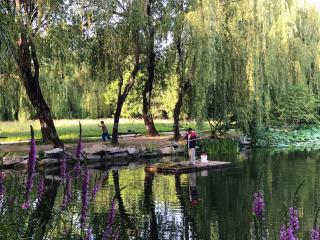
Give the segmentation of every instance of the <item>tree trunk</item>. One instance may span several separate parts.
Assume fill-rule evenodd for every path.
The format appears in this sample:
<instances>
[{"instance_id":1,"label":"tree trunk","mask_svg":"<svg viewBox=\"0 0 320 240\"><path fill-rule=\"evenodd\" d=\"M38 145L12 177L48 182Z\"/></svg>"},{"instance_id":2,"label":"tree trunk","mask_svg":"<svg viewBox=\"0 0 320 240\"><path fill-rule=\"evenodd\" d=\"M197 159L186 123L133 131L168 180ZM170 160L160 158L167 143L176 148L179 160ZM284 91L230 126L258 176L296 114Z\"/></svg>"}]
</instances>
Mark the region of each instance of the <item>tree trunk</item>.
<instances>
[{"instance_id":1,"label":"tree trunk","mask_svg":"<svg viewBox=\"0 0 320 240\"><path fill-rule=\"evenodd\" d=\"M145 125L146 131L149 136L155 136L159 135L156 129L154 124L153 119L151 112L151 99L153 87L155 67L155 60L156 56L154 48L155 34L155 30L153 26L152 19L152 15L151 8L152 0L146 0L146 15L148 19L147 33L148 37L147 56L147 77L143 91L143 108L142 113Z\"/></svg>"},{"instance_id":2,"label":"tree trunk","mask_svg":"<svg viewBox=\"0 0 320 240\"><path fill-rule=\"evenodd\" d=\"M136 49L135 50L135 59L134 68L131 73L129 77L129 79L122 93L123 80L122 73L120 74L120 78L118 86L118 94L117 105L114 116L114 123L112 133L112 138L111 143L114 144L118 144L118 134L119 122L123 105L128 95L132 88L133 88L136 76L138 73L140 69L140 50L139 35L138 30L136 30L133 35L134 37L133 41Z\"/></svg>"},{"instance_id":3,"label":"tree trunk","mask_svg":"<svg viewBox=\"0 0 320 240\"><path fill-rule=\"evenodd\" d=\"M178 99L175 105L174 111L173 114L174 122L173 126L174 130L174 135L173 139L175 140L179 140L181 137L179 126L179 121L181 110L181 109L183 102L183 93L181 90L178 94Z\"/></svg>"},{"instance_id":4,"label":"tree trunk","mask_svg":"<svg viewBox=\"0 0 320 240\"><path fill-rule=\"evenodd\" d=\"M43 142L47 142L51 141L55 147L59 147L63 146L63 145L59 138L54 125L50 110L43 96L39 82L39 65L35 47L31 40L22 34L19 45L19 47L17 50L16 61L19 68L22 80L27 93L28 97L36 111L38 119L40 120ZM31 71L34 70L34 73Z\"/></svg>"}]
</instances>

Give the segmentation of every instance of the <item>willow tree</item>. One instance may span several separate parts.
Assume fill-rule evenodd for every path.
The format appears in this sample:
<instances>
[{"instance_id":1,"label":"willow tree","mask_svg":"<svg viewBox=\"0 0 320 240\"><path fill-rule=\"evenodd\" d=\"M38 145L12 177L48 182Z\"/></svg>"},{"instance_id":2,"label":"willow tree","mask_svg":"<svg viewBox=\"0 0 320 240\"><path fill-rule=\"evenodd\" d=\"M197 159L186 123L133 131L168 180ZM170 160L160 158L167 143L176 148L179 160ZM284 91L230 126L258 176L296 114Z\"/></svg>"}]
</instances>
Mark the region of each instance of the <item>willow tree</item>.
<instances>
[{"instance_id":1,"label":"willow tree","mask_svg":"<svg viewBox=\"0 0 320 240\"><path fill-rule=\"evenodd\" d=\"M48 1L39 4L39 1L32 0L30 1L23 1L19 0L13 1L8 0L0 2L1 38L1 52L5 54L8 60L13 59L16 65L30 101L35 109L41 125L41 129L44 142L52 141L55 146L61 146L63 145L59 138L54 125L50 109L45 100L40 87L40 65L37 50L37 42L49 21L50 15L59 5L60 1ZM1 61L5 61L3 58Z\"/></svg>"},{"instance_id":2,"label":"willow tree","mask_svg":"<svg viewBox=\"0 0 320 240\"><path fill-rule=\"evenodd\" d=\"M112 144L118 144L118 138L119 122L123 105L128 95L133 87L138 73L140 69L141 42L140 38L141 22L140 14L143 10L141 1L137 0L138 1L118 1L118 5L116 5L116 10L121 6L125 6L127 7L120 10L122 12L114 11L118 18L118 22L115 27L115 34L113 37L113 41L114 50L113 54L117 54L117 56L113 56L116 60L113 62L114 66L117 71L118 84L117 95L117 103L114 115L114 122L112 134ZM129 70L127 69L131 69L128 75L124 74ZM127 76L127 80L123 78Z\"/></svg>"},{"instance_id":3,"label":"willow tree","mask_svg":"<svg viewBox=\"0 0 320 240\"><path fill-rule=\"evenodd\" d=\"M192 78L191 84L194 89L194 96L192 96L193 112L194 116L198 123L202 122L206 118L207 112L206 106L208 93L208 88L210 84L215 82L215 38L216 34L215 30L216 6L216 2L208 0L200 0L196 2L193 12L192 10L187 14L186 18L191 27L192 44L191 48L194 48L194 62L195 60L194 78Z\"/></svg>"},{"instance_id":4,"label":"willow tree","mask_svg":"<svg viewBox=\"0 0 320 240\"><path fill-rule=\"evenodd\" d=\"M181 136L179 126L179 122L181 110L185 97L188 93L191 87L191 82L195 72L195 64L196 60L192 46L192 42L190 25L186 21L186 16L192 7L193 1L185 0L182 0L175 2L173 12L174 10L173 41L174 45L176 54L176 73L178 77L178 86L177 95L178 95L173 112L173 118L174 122L173 125L174 135L173 139L178 140Z\"/></svg>"}]
</instances>

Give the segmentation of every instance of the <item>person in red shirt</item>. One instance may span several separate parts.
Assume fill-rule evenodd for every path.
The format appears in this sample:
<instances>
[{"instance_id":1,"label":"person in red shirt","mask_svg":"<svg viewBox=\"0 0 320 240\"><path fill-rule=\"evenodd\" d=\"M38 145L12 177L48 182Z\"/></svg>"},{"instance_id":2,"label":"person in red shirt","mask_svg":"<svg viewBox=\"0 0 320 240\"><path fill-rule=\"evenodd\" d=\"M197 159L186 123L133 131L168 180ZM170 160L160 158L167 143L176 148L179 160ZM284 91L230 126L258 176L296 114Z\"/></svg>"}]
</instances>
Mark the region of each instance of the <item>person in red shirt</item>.
<instances>
[{"instance_id":1,"label":"person in red shirt","mask_svg":"<svg viewBox=\"0 0 320 240\"><path fill-rule=\"evenodd\" d=\"M187 147L190 160L191 164L195 164L196 160L195 149L197 140L197 136L195 132L191 130L193 129L191 128L189 128L186 133L185 138L187 141Z\"/></svg>"}]
</instances>

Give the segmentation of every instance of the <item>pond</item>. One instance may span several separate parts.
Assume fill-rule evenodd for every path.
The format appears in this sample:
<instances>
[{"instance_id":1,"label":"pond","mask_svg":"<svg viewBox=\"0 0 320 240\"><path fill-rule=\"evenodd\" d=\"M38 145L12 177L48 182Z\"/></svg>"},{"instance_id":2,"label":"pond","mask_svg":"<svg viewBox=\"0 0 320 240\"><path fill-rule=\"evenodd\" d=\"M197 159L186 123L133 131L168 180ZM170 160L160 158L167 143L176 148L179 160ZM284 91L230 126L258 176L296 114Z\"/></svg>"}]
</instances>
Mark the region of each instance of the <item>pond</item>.
<instances>
[{"instance_id":1,"label":"pond","mask_svg":"<svg viewBox=\"0 0 320 240\"><path fill-rule=\"evenodd\" d=\"M320 151L289 151L258 149L239 154L238 156L221 154L219 160L230 160L234 163L230 168L178 175L164 175L156 173L146 173L144 169L145 165L132 164L128 167L119 169L89 169L89 179L85 180L84 176L86 171L82 168L82 175L74 176L73 181L69 184L71 196L67 207L63 207L68 189L68 181L62 180L59 174L59 170L46 175L44 183L45 191L42 197L38 197L39 191L37 187L42 180L42 172L37 173L34 177L34 187L29 197L31 205L26 210L21 207L25 199L25 174L17 171L4 171L4 197L1 203L0 234L2 239L78 239L104 239L108 226L113 233L109 239L115 238L118 234L120 239L250 239L250 224L252 220L252 205L253 193L257 188L260 174L262 169L261 187L264 192L266 212L265 220L269 235L269 239L278 239L281 224L286 222L287 209L291 205L295 191L304 179L304 183L298 193L298 202L301 230L299 234L299 239L309 239L311 229L313 225L316 210L320 205ZM110 209L113 196L115 200L115 223L110 227ZM83 201L89 199L85 221L81 222L83 211ZM93 237L85 238L88 229L92 229ZM98 190L95 197L91 199L93 188ZM88 180L87 193L83 193L85 186Z\"/></svg>"}]
</instances>

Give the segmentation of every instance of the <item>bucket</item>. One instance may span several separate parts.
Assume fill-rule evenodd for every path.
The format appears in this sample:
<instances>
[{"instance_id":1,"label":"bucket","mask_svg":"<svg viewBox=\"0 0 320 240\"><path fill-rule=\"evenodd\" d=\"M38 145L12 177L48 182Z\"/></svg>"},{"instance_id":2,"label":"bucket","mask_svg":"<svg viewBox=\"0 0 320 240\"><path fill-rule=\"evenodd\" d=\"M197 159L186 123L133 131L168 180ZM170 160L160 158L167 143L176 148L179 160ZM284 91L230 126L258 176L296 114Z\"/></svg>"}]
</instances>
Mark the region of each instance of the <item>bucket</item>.
<instances>
[{"instance_id":1,"label":"bucket","mask_svg":"<svg viewBox=\"0 0 320 240\"><path fill-rule=\"evenodd\" d=\"M207 155L206 154L202 154L201 157L201 162L204 163L208 162L207 157Z\"/></svg>"}]
</instances>

